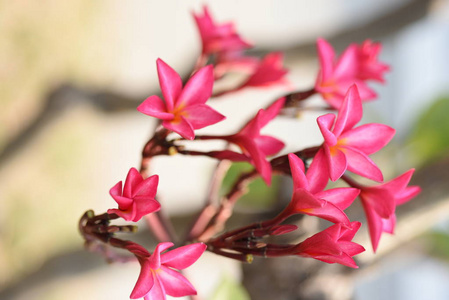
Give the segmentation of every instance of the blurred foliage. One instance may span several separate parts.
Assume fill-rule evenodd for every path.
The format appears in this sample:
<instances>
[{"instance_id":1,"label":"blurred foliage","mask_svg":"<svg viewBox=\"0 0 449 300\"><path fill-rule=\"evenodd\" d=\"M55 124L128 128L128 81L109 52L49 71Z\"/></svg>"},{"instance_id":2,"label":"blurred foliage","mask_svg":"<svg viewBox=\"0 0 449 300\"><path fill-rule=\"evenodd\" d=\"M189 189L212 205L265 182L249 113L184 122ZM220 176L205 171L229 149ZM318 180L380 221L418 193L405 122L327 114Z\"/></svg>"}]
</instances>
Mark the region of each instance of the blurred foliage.
<instances>
[{"instance_id":1,"label":"blurred foliage","mask_svg":"<svg viewBox=\"0 0 449 300\"><path fill-rule=\"evenodd\" d=\"M231 278L229 277L225 277L215 292L213 298L212 296L211 300L230 300L228 299L237 300L250 300L250 296L249 295L243 286L235 281Z\"/></svg>"},{"instance_id":2,"label":"blurred foliage","mask_svg":"<svg viewBox=\"0 0 449 300\"><path fill-rule=\"evenodd\" d=\"M448 154L449 146L449 119L448 115L449 111L449 95L438 99L420 116L410 136L410 145L414 158L418 164L422 164L437 160Z\"/></svg>"},{"instance_id":3,"label":"blurred foliage","mask_svg":"<svg viewBox=\"0 0 449 300\"><path fill-rule=\"evenodd\" d=\"M255 180L249 184L249 192L242 197L237 204L244 206L249 206L257 208L265 208L269 207L273 203L277 196L280 183L280 176L273 176L271 186L267 186L263 179L259 177ZM228 171L223 181L222 187L221 194L224 195L230 191L233 185L241 174L254 170L251 164L244 162L234 162Z\"/></svg>"},{"instance_id":4,"label":"blurred foliage","mask_svg":"<svg viewBox=\"0 0 449 300\"><path fill-rule=\"evenodd\" d=\"M449 261L449 235L447 232L441 231L434 231L429 233L424 237L428 240L426 244L429 248L428 250L430 254L436 257Z\"/></svg>"}]
</instances>

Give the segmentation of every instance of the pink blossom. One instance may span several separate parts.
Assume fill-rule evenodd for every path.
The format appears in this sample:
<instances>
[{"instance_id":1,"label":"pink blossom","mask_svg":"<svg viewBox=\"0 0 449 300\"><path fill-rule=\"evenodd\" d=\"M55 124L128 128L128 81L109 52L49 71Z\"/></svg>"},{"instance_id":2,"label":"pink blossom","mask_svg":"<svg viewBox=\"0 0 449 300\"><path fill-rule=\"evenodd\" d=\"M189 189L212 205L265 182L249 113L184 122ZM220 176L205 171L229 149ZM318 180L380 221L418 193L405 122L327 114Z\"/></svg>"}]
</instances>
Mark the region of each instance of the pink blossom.
<instances>
[{"instance_id":1,"label":"pink blossom","mask_svg":"<svg viewBox=\"0 0 449 300\"><path fill-rule=\"evenodd\" d=\"M380 50L380 46L371 46L367 41L360 47L355 44L350 45L337 60L334 50L330 44L323 39L318 39L317 43L320 68L315 85L315 90L320 93L325 100L333 107L338 109L342 103L346 92L351 85L356 84L359 89L361 99L365 101L374 99L378 95L364 82L368 79L373 79L378 80L382 77L382 73L386 71L387 66L377 62L377 55Z\"/></svg>"},{"instance_id":2,"label":"pink blossom","mask_svg":"<svg viewBox=\"0 0 449 300\"><path fill-rule=\"evenodd\" d=\"M108 209L109 214L115 213L127 221L137 222L145 215L160 210L160 203L154 199L156 195L158 182L158 176L154 175L144 180L142 176L135 168L131 168L128 173L123 190L122 189L122 181L118 182L115 186L110 189L110 194L119 205L119 209Z\"/></svg>"},{"instance_id":3,"label":"pink blossom","mask_svg":"<svg viewBox=\"0 0 449 300\"><path fill-rule=\"evenodd\" d=\"M292 254L294 254L305 257L309 257L328 263L337 263L354 268L358 268L358 267L352 257L364 251L365 251L364 247L351 241L362 224L359 222L352 222L349 228L345 227L341 224L336 224L308 238L294 247L292 250Z\"/></svg>"},{"instance_id":4,"label":"pink blossom","mask_svg":"<svg viewBox=\"0 0 449 300\"><path fill-rule=\"evenodd\" d=\"M283 220L292 214L302 213L313 216L316 216L334 223L343 223L347 226L351 223L343 210L350 206L359 193L359 190L355 188L336 188L323 191L321 183L317 180L318 176L324 176L312 173L316 171L319 172L319 170L309 169L306 174L303 161L292 153L288 155L294 186L294 190L291 202L287 207L277 218Z\"/></svg>"},{"instance_id":5,"label":"pink blossom","mask_svg":"<svg viewBox=\"0 0 449 300\"><path fill-rule=\"evenodd\" d=\"M267 161L266 156L270 156L279 152L284 146L283 142L271 136L261 135L260 130L276 117L285 102L285 98L280 98L264 111L264 109L260 109L256 116L251 120L236 134L228 136L216 136L211 138L217 139L217 138L225 140L240 147L242 153L238 153L231 150L210 152L211 156L221 159L228 159L234 161L247 161L251 162L267 184L271 184L271 173L272 171L270 163Z\"/></svg>"},{"instance_id":6,"label":"pink blossom","mask_svg":"<svg viewBox=\"0 0 449 300\"><path fill-rule=\"evenodd\" d=\"M193 14L202 40L202 53L206 55L227 52L250 48L251 44L243 40L236 31L233 23L216 24L210 15L208 7L204 5L203 10L203 15L197 14Z\"/></svg>"},{"instance_id":7,"label":"pink blossom","mask_svg":"<svg viewBox=\"0 0 449 300\"><path fill-rule=\"evenodd\" d=\"M174 245L173 243L167 242L158 244L152 255L148 251L139 245L132 243L126 248L136 255L141 266L141 271L135 286L129 298L136 299L144 297L145 300L165 300L167 295L174 297L180 297L197 294L196 290L186 278L174 269L181 270L186 268L196 262L206 249L206 245L202 243L197 243L184 246L175 249L164 253L163 252Z\"/></svg>"},{"instance_id":8,"label":"pink blossom","mask_svg":"<svg viewBox=\"0 0 449 300\"><path fill-rule=\"evenodd\" d=\"M157 59L157 66L159 81L164 100L155 95L149 97L136 109L143 113L163 120L162 125L166 128L179 134L184 138L192 140L195 135L194 130L202 128L216 123L226 118L204 103L211 97L214 79L213 76L213 67L210 65L202 68L192 76L183 89L181 78L173 69L160 59Z\"/></svg>"},{"instance_id":9,"label":"pink blossom","mask_svg":"<svg viewBox=\"0 0 449 300\"><path fill-rule=\"evenodd\" d=\"M246 87L255 87L270 86L278 84L286 84L287 82L285 76L289 71L283 67L283 54L280 52L273 52L266 55L259 63L257 67L254 71L249 77L239 88L240 89Z\"/></svg>"},{"instance_id":10,"label":"pink blossom","mask_svg":"<svg viewBox=\"0 0 449 300\"><path fill-rule=\"evenodd\" d=\"M362 118L362 104L357 88L354 84L349 89L339 110L336 119L334 114L327 114L319 117L317 120L319 127L324 138L324 142L317 156L325 156L327 160L322 160L321 168L327 170L331 180L335 181L341 177L346 170L350 171L365 177L379 182L383 180L383 176L377 165L367 156L376 152L385 146L393 137L395 130L387 125L372 123L354 127Z\"/></svg>"},{"instance_id":11,"label":"pink blossom","mask_svg":"<svg viewBox=\"0 0 449 300\"><path fill-rule=\"evenodd\" d=\"M366 214L373 250L376 251L382 232L393 234L396 220L395 211L396 206L405 203L417 195L421 190L419 186L407 186L414 172L414 168L388 182L376 186L366 187L362 188L360 195L361 200Z\"/></svg>"},{"instance_id":12,"label":"pink blossom","mask_svg":"<svg viewBox=\"0 0 449 300\"><path fill-rule=\"evenodd\" d=\"M388 65L378 61L378 57L380 53L382 46L380 43L375 43L370 40L366 40L360 45L356 45L357 53L357 60L359 64L358 68L357 77L363 80L375 80L381 82L385 81L383 77L384 73L390 69Z\"/></svg>"}]
</instances>

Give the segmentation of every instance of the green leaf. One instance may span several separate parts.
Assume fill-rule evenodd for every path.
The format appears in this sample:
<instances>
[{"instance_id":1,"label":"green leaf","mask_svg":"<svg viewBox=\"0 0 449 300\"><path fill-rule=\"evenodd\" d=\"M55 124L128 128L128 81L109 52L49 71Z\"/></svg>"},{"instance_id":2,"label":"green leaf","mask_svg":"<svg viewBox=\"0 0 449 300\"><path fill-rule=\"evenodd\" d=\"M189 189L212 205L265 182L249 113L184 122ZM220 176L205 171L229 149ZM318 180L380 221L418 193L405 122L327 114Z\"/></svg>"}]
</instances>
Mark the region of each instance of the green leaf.
<instances>
[{"instance_id":1,"label":"green leaf","mask_svg":"<svg viewBox=\"0 0 449 300\"><path fill-rule=\"evenodd\" d=\"M449 109L449 97L442 97L437 100L421 115L412 131L410 138L410 146L412 154L419 163L425 163L439 159L441 156L446 155L449 149L449 119L448 115Z\"/></svg>"},{"instance_id":2,"label":"green leaf","mask_svg":"<svg viewBox=\"0 0 449 300\"><path fill-rule=\"evenodd\" d=\"M233 279L227 276L223 278L221 283L218 287L213 296L210 300L230 300L228 299L237 300L251 300L249 295L245 288L241 284L237 282Z\"/></svg>"}]
</instances>

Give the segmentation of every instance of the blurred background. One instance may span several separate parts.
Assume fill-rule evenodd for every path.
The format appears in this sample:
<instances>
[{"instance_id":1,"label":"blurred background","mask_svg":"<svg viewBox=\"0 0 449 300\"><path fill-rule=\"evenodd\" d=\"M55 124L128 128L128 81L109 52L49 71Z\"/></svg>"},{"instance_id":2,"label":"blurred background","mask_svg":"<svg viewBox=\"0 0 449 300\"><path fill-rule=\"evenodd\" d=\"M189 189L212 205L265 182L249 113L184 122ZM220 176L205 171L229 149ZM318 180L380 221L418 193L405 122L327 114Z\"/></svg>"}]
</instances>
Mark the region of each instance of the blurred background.
<instances>
[{"instance_id":1,"label":"blurred background","mask_svg":"<svg viewBox=\"0 0 449 300\"><path fill-rule=\"evenodd\" d=\"M253 54L261 56L271 51L282 50L285 54L285 65L290 69L289 78L296 90L305 90L313 86L318 66L315 45L316 37L327 38L339 54L351 43L372 39L383 43L382 60L392 66L386 77L387 84L374 86L380 99L365 105L365 121L385 123L397 129L397 136L386 149L373 157L389 180L413 167L417 169L411 184L423 186L422 195L398 209L397 235L382 237L378 253L373 256L365 227L357 238L368 250L357 258L361 269L356 271L303 259L258 260L249 267L209 254L188 272L202 299L433 299L449 299L449 192L449 55L449 0L332 0L170 1L145 0L124 2L116 0L38 1L0 1L0 200L0 299L128 299L139 272L137 264L106 264L100 255L86 252L76 226L80 217L88 208L100 213L116 205L108 194L109 188L125 177L130 167L139 165L141 150L154 128L154 120L137 112L135 108L148 96L159 93L155 62L159 56L181 74L187 75L200 52L200 41L191 13L200 11L203 4L207 4L217 22L234 21L239 33L256 45ZM213 162L208 159L162 158L154 160L153 171L161 176L159 191L164 209L177 218L194 213L200 206ZM204 132L232 132L258 109L284 93L283 89L261 90L254 89L227 96L211 104L231 120ZM282 153L321 142L315 120L319 113L309 111L301 116L302 122L286 119L269 126L268 130L286 139L287 147ZM243 103L248 109L234 110ZM239 212L243 213L249 208L240 206Z\"/></svg>"}]
</instances>

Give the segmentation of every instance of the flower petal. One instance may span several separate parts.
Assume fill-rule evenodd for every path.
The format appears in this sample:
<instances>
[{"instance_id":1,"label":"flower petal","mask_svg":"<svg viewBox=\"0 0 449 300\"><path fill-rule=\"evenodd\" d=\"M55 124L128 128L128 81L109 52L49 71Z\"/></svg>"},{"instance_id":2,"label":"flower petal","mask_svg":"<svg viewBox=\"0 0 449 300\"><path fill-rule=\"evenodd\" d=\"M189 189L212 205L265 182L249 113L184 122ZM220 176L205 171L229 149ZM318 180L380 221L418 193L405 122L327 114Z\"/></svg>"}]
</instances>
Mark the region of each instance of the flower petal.
<instances>
[{"instance_id":1,"label":"flower petal","mask_svg":"<svg viewBox=\"0 0 449 300\"><path fill-rule=\"evenodd\" d=\"M344 144L352 148L355 148L368 155L376 152L384 147L393 137L395 133L395 129L383 124L372 123L362 125L345 132L340 137L341 140L344 140Z\"/></svg>"},{"instance_id":2,"label":"flower petal","mask_svg":"<svg viewBox=\"0 0 449 300\"><path fill-rule=\"evenodd\" d=\"M355 199L359 194L361 190L354 188L335 188L320 192L315 194L316 197L323 199L336 205L339 209L344 210L350 206Z\"/></svg>"},{"instance_id":3,"label":"flower petal","mask_svg":"<svg viewBox=\"0 0 449 300\"><path fill-rule=\"evenodd\" d=\"M325 143L329 146L331 147L337 144L337 138L333 132L331 132L332 125L334 124L335 116L334 114L327 114L321 116L317 118L317 122L320 130L324 138Z\"/></svg>"},{"instance_id":4,"label":"flower petal","mask_svg":"<svg viewBox=\"0 0 449 300\"><path fill-rule=\"evenodd\" d=\"M182 116L180 116L178 120L176 122L172 121L173 122L167 121L165 121L161 124L166 128L177 133L183 137L189 140L193 140L195 136L194 130L191 124Z\"/></svg>"},{"instance_id":5,"label":"flower petal","mask_svg":"<svg viewBox=\"0 0 449 300\"><path fill-rule=\"evenodd\" d=\"M153 274L150 267L149 263L146 262L148 261L144 261L141 265L141 270L138 279L134 288L130 296L131 299L136 299L144 297L152 289L154 285L154 281Z\"/></svg>"},{"instance_id":6,"label":"flower petal","mask_svg":"<svg viewBox=\"0 0 449 300\"><path fill-rule=\"evenodd\" d=\"M209 106L205 104L198 104L200 105L189 106L184 109L185 117L191 125L192 125L193 129L200 129L207 126L217 123L225 119L225 116L219 113Z\"/></svg>"},{"instance_id":7,"label":"flower petal","mask_svg":"<svg viewBox=\"0 0 449 300\"><path fill-rule=\"evenodd\" d=\"M154 284L152 288L148 294L144 297L144 300L166 300L166 292L164 287L157 275L156 276L153 272L154 280Z\"/></svg>"},{"instance_id":8,"label":"flower petal","mask_svg":"<svg viewBox=\"0 0 449 300\"><path fill-rule=\"evenodd\" d=\"M166 266L178 269L183 269L188 267L198 260L201 255L203 254L206 249L206 245L202 243L196 243L194 244L186 245L167 252L161 255L161 260L162 264L166 265Z\"/></svg>"},{"instance_id":9,"label":"flower petal","mask_svg":"<svg viewBox=\"0 0 449 300\"><path fill-rule=\"evenodd\" d=\"M137 187L143 180L143 178L141 174L135 168L131 168L128 173L125 183L123 191L123 196L128 198L132 198L133 196L133 192Z\"/></svg>"},{"instance_id":10,"label":"flower petal","mask_svg":"<svg viewBox=\"0 0 449 300\"><path fill-rule=\"evenodd\" d=\"M383 182L383 177L382 173L375 163L365 154L354 148L345 147L343 151L344 151L347 161L347 169L352 172L372 180L379 182Z\"/></svg>"},{"instance_id":11,"label":"flower petal","mask_svg":"<svg viewBox=\"0 0 449 300\"><path fill-rule=\"evenodd\" d=\"M285 145L283 142L276 138L269 136L259 136L254 139L255 142L257 147L263 152L265 156L270 156L274 155L283 149Z\"/></svg>"},{"instance_id":12,"label":"flower petal","mask_svg":"<svg viewBox=\"0 0 449 300\"><path fill-rule=\"evenodd\" d=\"M137 108L138 111L144 114L163 120L170 120L174 118L174 116L172 113L168 112L164 102L158 96L154 95L153 95L144 100Z\"/></svg>"},{"instance_id":13,"label":"flower petal","mask_svg":"<svg viewBox=\"0 0 449 300\"><path fill-rule=\"evenodd\" d=\"M157 275L164 288L166 294L175 297L181 297L189 295L196 295L197 293L193 286L183 275L178 272L166 267L161 266L161 270Z\"/></svg>"},{"instance_id":14,"label":"flower petal","mask_svg":"<svg viewBox=\"0 0 449 300\"><path fill-rule=\"evenodd\" d=\"M156 196L159 179L158 175L154 175L147 178L137 185L134 191L133 192L133 197L140 196L145 196L150 198L154 198Z\"/></svg>"},{"instance_id":15,"label":"flower petal","mask_svg":"<svg viewBox=\"0 0 449 300\"><path fill-rule=\"evenodd\" d=\"M363 113L362 103L360 97L358 90L356 85L352 85L348 90L345 96L344 101L341 107L340 107L333 131L334 135L338 137L344 132L352 128L361 120Z\"/></svg>"},{"instance_id":16,"label":"flower petal","mask_svg":"<svg viewBox=\"0 0 449 300\"><path fill-rule=\"evenodd\" d=\"M288 154L288 158L292 176L294 188L294 190L299 189L297 188L302 188L306 190L309 190L309 184L304 172L305 169L303 161L293 153L289 153L291 154Z\"/></svg>"},{"instance_id":17,"label":"flower petal","mask_svg":"<svg viewBox=\"0 0 449 300\"><path fill-rule=\"evenodd\" d=\"M320 65L320 73L321 81L326 81L333 76L333 69L335 53L331 45L325 40L321 38L317 40L317 48Z\"/></svg>"},{"instance_id":18,"label":"flower petal","mask_svg":"<svg viewBox=\"0 0 449 300\"><path fill-rule=\"evenodd\" d=\"M328 164L329 178L330 176L331 181L335 181L339 179L344 173L348 167L348 163L347 159L346 154L342 152L339 148L335 147L331 150L325 143L323 147L327 160Z\"/></svg>"},{"instance_id":19,"label":"flower petal","mask_svg":"<svg viewBox=\"0 0 449 300\"><path fill-rule=\"evenodd\" d=\"M172 111L180 94L182 90L182 81L178 73L162 60L157 58L157 68L160 85L162 93L166 102L167 108L168 111Z\"/></svg>"},{"instance_id":20,"label":"flower petal","mask_svg":"<svg viewBox=\"0 0 449 300\"><path fill-rule=\"evenodd\" d=\"M326 186L329 180L329 173L327 163L327 158L326 160L324 149L320 148L315 156L312 161L307 171L306 176L308 180L309 184L309 188L310 192L314 194L323 190Z\"/></svg>"},{"instance_id":21,"label":"flower petal","mask_svg":"<svg viewBox=\"0 0 449 300\"><path fill-rule=\"evenodd\" d=\"M148 260L151 268L155 270L159 269L161 265L161 252L162 252L173 246L174 244L170 242L162 242L164 243L159 243L156 247L150 258Z\"/></svg>"},{"instance_id":22,"label":"flower petal","mask_svg":"<svg viewBox=\"0 0 449 300\"><path fill-rule=\"evenodd\" d=\"M189 80L182 91L176 104L176 106L184 105L189 106L196 104L203 104L211 97L214 80L213 73L213 68L212 64L202 68L193 75Z\"/></svg>"}]
</instances>

